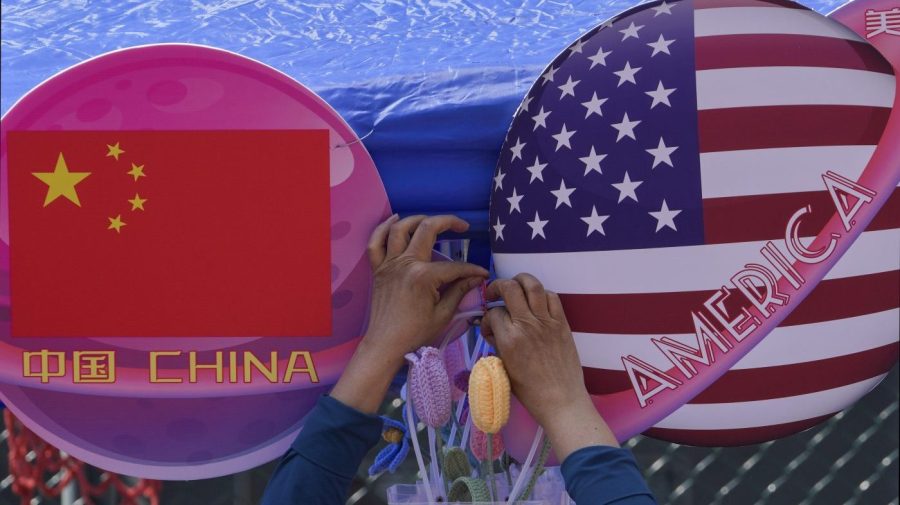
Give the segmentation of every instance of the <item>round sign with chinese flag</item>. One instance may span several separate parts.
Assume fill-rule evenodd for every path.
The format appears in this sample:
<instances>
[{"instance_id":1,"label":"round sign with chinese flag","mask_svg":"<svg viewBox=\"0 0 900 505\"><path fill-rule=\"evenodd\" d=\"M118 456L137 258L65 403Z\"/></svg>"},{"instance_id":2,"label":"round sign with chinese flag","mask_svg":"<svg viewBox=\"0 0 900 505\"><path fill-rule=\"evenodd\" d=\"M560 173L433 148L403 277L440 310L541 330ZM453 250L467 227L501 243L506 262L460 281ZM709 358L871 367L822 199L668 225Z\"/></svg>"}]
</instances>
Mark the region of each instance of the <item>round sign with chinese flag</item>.
<instances>
[{"instance_id":1,"label":"round sign with chinese flag","mask_svg":"<svg viewBox=\"0 0 900 505\"><path fill-rule=\"evenodd\" d=\"M105 469L137 476L167 479L196 479L232 473L272 460L285 451L317 397L331 386L351 354L365 322L370 274L364 248L370 230L390 213L387 198L371 158L348 125L320 98L288 77L258 62L224 51L193 45L157 45L122 50L86 61L46 81L21 99L2 119L0 229L0 398L36 433L72 455Z\"/></svg>"}]
</instances>

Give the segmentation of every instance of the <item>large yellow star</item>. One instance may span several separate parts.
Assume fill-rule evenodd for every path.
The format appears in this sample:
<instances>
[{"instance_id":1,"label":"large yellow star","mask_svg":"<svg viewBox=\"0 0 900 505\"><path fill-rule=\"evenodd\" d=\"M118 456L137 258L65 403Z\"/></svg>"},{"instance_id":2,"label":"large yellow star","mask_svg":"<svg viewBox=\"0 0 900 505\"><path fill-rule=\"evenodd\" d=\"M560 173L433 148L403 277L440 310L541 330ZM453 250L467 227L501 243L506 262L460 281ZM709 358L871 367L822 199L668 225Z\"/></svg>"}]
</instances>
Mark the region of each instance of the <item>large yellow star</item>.
<instances>
[{"instance_id":1,"label":"large yellow star","mask_svg":"<svg viewBox=\"0 0 900 505\"><path fill-rule=\"evenodd\" d=\"M137 181L139 177L146 177L143 171L144 165L139 166L133 163L132 164L132 169L126 174L132 175L135 181Z\"/></svg>"},{"instance_id":2,"label":"large yellow star","mask_svg":"<svg viewBox=\"0 0 900 505\"><path fill-rule=\"evenodd\" d=\"M121 228L127 224L121 220L121 213L114 218L108 218L109 222L108 229L114 230L118 233L120 233Z\"/></svg>"},{"instance_id":3,"label":"large yellow star","mask_svg":"<svg viewBox=\"0 0 900 505\"><path fill-rule=\"evenodd\" d=\"M131 211L139 210L144 211L143 204L148 200L145 198L141 198L138 193L136 193L134 199L126 200L133 205Z\"/></svg>"},{"instance_id":4,"label":"large yellow star","mask_svg":"<svg viewBox=\"0 0 900 505\"><path fill-rule=\"evenodd\" d=\"M44 203L44 208L59 197L63 196L75 204L80 207L80 202L75 187L79 183L89 175L89 172L69 172L64 157L62 153L60 152L55 168L53 172L39 173L33 173L34 176L43 182L48 185L48 190Z\"/></svg>"},{"instance_id":5,"label":"large yellow star","mask_svg":"<svg viewBox=\"0 0 900 505\"><path fill-rule=\"evenodd\" d=\"M107 145L108 150L107 157L113 156L117 162L121 154L126 152L121 148L118 142L113 145Z\"/></svg>"}]
</instances>

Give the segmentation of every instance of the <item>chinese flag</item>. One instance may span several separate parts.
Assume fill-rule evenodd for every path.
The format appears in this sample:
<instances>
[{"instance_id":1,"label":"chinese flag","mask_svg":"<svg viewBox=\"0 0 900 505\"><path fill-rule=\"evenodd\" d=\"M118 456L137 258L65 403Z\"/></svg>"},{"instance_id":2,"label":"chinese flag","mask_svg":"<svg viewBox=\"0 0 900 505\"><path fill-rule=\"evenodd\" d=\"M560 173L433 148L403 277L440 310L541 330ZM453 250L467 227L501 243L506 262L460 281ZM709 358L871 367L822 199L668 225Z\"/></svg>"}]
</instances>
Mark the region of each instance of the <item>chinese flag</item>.
<instances>
[{"instance_id":1,"label":"chinese flag","mask_svg":"<svg viewBox=\"0 0 900 505\"><path fill-rule=\"evenodd\" d=\"M267 131L174 131L8 132L11 266L11 320L13 337L300 336L327 336L331 334L329 154L328 130Z\"/></svg>"}]
</instances>

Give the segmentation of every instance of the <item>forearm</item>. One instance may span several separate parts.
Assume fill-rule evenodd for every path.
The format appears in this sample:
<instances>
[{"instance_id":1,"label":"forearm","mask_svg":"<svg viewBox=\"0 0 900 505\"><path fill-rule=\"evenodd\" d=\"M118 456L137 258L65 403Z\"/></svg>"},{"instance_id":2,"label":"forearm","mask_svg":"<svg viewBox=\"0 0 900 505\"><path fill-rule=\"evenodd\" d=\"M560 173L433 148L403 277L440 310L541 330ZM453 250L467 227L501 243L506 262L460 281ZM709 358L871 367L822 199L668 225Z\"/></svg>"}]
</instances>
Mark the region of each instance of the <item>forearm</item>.
<instances>
[{"instance_id":1,"label":"forearm","mask_svg":"<svg viewBox=\"0 0 900 505\"><path fill-rule=\"evenodd\" d=\"M582 448L593 446L602 446L619 447L615 437L591 401L589 396L585 393L583 397L558 408L548 409L547 414L540 419L541 424L544 428L559 461L564 461L569 455Z\"/></svg>"},{"instance_id":2,"label":"forearm","mask_svg":"<svg viewBox=\"0 0 900 505\"><path fill-rule=\"evenodd\" d=\"M587 392L548 417L545 428L559 460L563 462L562 470L568 492L578 505L586 504L597 505L643 505L655 503L651 494L630 452L620 448L614 435L596 409Z\"/></svg>"},{"instance_id":3,"label":"forearm","mask_svg":"<svg viewBox=\"0 0 900 505\"><path fill-rule=\"evenodd\" d=\"M622 448L596 445L582 448L570 454L563 463L561 469L566 485L567 492L577 505L655 505L656 503L630 452Z\"/></svg>"},{"instance_id":4,"label":"forearm","mask_svg":"<svg viewBox=\"0 0 900 505\"><path fill-rule=\"evenodd\" d=\"M278 465L266 489L261 505L328 505L345 502L349 486L364 456L378 441L382 426L381 420L376 416L360 412L328 396L321 398L315 409L308 416L305 426Z\"/></svg>"},{"instance_id":5,"label":"forearm","mask_svg":"<svg viewBox=\"0 0 900 505\"><path fill-rule=\"evenodd\" d=\"M356 471L365 455L379 440L383 422L375 415L382 403L392 379L403 364L403 354L386 346L378 346L379 335L368 335L363 338L330 395L322 398L316 407L308 416L305 426L279 464L269 483L261 505L329 505L343 502Z\"/></svg>"},{"instance_id":6,"label":"forearm","mask_svg":"<svg viewBox=\"0 0 900 505\"><path fill-rule=\"evenodd\" d=\"M372 336L366 336L362 340L350 362L332 391L331 396L346 405L364 413L373 413L378 412L393 378L403 364L404 357L402 353L380 348L372 342L377 342L379 338Z\"/></svg>"}]
</instances>

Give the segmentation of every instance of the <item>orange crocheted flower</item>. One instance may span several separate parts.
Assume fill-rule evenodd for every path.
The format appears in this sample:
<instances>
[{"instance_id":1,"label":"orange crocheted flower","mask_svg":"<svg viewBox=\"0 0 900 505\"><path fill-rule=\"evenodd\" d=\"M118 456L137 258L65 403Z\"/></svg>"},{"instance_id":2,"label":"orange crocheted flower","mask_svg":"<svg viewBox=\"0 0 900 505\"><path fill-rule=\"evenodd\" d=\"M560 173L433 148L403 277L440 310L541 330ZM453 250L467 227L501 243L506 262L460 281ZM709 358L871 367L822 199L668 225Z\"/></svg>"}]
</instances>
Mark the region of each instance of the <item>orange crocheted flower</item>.
<instances>
[{"instance_id":1,"label":"orange crocheted flower","mask_svg":"<svg viewBox=\"0 0 900 505\"><path fill-rule=\"evenodd\" d=\"M477 361L472 370L469 380L469 388L470 410L473 422L482 432L493 434L499 432L508 421L510 409L510 386L509 379L501 359L495 356L487 356Z\"/></svg>"}]
</instances>

